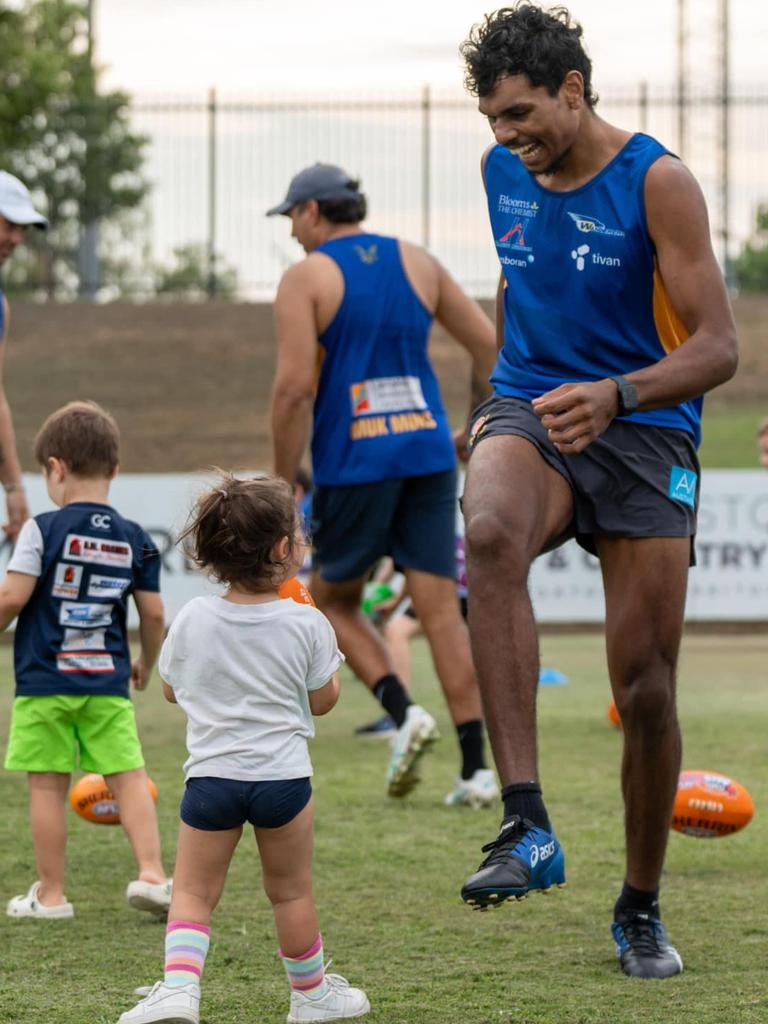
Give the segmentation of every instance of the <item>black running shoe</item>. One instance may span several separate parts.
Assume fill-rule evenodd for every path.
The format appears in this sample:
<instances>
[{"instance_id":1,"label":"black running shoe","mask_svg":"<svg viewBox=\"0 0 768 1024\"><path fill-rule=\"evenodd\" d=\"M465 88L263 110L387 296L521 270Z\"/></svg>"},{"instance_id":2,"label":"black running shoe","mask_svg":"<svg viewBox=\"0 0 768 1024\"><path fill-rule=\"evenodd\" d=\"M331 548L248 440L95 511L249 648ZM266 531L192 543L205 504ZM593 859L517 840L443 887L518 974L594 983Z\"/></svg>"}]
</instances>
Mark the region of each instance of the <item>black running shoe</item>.
<instances>
[{"instance_id":1,"label":"black running shoe","mask_svg":"<svg viewBox=\"0 0 768 1024\"><path fill-rule=\"evenodd\" d=\"M666 930L659 919L646 912L628 910L622 912L612 924L611 928L622 970L626 974L633 977L662 979L681 973L683 969L683 963L679 954L669 941Z\"/></svg>"},{"instance_id":2,"label":"black running shoe","mask_svg":"<svg viewBox=\"0 0 768 1024\"><path fill-rule=\"evenodd\" d=\"M530 890L546 892L554 885L562 888L565 884L564 861L563 852L555 835L540 828L527 819L515 815L504 820L497 839L481 848L488 855L475 874L469 877L460 891L462 899L479 910L491 905L499 905L511 896L522 900Z\"/></svg>"},{"instance_id":3,"label":"black running shoe","mask_svg":"<svg viewBox=\"0 0 768 1024\"><path fill-rule=\"evenodd\" d=\"M387 738L393 735L397 730L395 723L388 715L386 715L375 720L356 727L354 730L355 735L362 736L371 736Z\"/></svg>"}]
</instances>

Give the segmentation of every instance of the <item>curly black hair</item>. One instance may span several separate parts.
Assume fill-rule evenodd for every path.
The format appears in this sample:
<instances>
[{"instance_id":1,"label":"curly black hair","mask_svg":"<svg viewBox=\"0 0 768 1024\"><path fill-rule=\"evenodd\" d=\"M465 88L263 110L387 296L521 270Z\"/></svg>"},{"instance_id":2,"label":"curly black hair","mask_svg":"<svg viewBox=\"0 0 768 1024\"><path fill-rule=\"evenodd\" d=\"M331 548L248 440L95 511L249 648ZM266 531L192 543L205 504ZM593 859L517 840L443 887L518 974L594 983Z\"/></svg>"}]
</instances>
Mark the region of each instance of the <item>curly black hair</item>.
<instances>
[{"instance_id":1,"label":"curly black hair","mask_svg":"<svg viewBox=\"0 0 768 1024\"><path fill-rule=\"evenodd\" d=\"M485 16L484 20L472 28L460 51L465 63L465 86L471 94L483 97L492 92L500 76L522 74L526 75L534 87L545 86L551 95L556 94L569 71L576 70L581 73L584 83L584 99L591 110L599 99L590 86L592 66L581 42L582 30L564 6L545 10L527 0L519 0L513 7L507 7Z\"/></svg>"}]
</instances>

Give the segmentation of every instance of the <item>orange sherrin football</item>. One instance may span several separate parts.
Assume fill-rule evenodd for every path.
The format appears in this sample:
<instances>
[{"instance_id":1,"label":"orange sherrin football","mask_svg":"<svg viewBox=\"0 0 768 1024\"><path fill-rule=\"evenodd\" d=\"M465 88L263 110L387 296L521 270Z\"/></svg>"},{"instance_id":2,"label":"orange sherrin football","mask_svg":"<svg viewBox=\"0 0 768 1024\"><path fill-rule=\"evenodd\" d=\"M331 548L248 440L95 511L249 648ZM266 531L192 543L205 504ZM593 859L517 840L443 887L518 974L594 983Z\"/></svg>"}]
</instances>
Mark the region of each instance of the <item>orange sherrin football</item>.
<instances>
[{"instance_id":1,"label":"orange sherrin football","mask_svg":"<svg viewBox=\"0 0 768 1024\"><path fill-rule=\"evenodd\" d=\"M610 700L607 710L607 718L616 728L622 728L621 719L614 699Z\"/></svg>"},{"instance_id":2,"label":"orange sherrin football","mask_svg":"<svg viewBox=\"0 0 768 1024\"><path fill-rule=\"evenodd\" d=\"M307 587L302 583L298 577L294 577L281 584L278 590L278 597L285 599L290 598L299 603L314 606L315 603Z\"/></svg>"},{"instance_id":3,"label":"orange sherrin football","mask_svg":"<svg viewBox=\"0 0 768 1024\"><path fill-rule=\"evenodd\" d=\"M120 822L118 804L108 787L102 775L93 773L84 776L77 781L70 790L69 797L72 808L81 818L92 823L112 825ZM147 776L148 787L153 800L157 801L157 789L153 781Z\"/></svg>"},{"instance_id":4,"label":"orange sherrin football","mask_svg":"<svg viewBox=\"0 0 768 1024\"><path fill-rule=\"evenodd\" d=\"M714 772L698 771L685 771L680 774L673 810L672 828L687 835L705 838L713 838L731 834L745 827L752 818L754 811L754 802L747 790L735 780Z\"/></svg>"}]
</instances>

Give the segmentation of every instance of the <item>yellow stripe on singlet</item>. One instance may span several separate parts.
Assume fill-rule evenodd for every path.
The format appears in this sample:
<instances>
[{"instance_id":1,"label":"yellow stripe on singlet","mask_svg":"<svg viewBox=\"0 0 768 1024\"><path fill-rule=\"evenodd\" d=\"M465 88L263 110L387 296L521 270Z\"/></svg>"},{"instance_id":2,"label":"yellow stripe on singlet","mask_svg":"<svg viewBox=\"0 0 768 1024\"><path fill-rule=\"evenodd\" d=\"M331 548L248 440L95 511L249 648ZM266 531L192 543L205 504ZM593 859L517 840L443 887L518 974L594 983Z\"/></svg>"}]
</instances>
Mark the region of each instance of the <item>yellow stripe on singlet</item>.
<instances>
[{"instance_id":1,"label":"yellow stripe on singlet","mask_svg":"<svg viewBox=\"0 0 768 1024\"><path fill-rule=\"evenodd\" d=\"M653 288L653 312L655 324L660 341L667 355L687 340L689 333L675 311L665 287L656 261L654 261Z\"/></svg>"}]
</instances>

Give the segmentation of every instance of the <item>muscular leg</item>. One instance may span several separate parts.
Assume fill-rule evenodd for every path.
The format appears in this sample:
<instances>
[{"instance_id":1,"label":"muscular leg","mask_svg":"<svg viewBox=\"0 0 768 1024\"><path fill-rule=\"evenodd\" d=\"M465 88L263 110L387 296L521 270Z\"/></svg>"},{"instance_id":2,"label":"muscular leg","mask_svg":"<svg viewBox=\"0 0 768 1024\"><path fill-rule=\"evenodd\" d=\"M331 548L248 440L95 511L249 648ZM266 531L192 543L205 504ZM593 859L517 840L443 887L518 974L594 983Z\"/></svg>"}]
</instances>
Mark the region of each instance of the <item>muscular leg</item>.
<instances>
[{"instance_id":1,"label":"muscular leg","mask_svg":"<svg viewBox=\"0 0 768 1024\"><path fill-rule=\"evenodd\" d=\"M310 591L318 607L329 619L336 633L339 645L351 669L368 688L372 689L378 680L394 671L392 662L382 637L362 612L360 607L364 578L338 583L324 581L316 571L311 578Z\"/></svg>"},{"instance_id":2,"label":"muscular leg","mask_svg":"<svg viewBox=\"0 0 768 1024\"><path fill-rule=\"evenodd\" d=\"M507 435L483 439L471 456L463 503L466 531L470 637L490 741L502 786L537 779L536 702L538 683L538 638L526 582L532 560L551 540L566 531L572 517L572 491L560 474L548 465L529 442L519 437Z\"/></svg>"},{"instance_id":3,"label":"muscular leg","mask_svg":"<svg viewBox=\"0 0 768 1024\"><path fill-rule=\"evenodd\" d=\"M676 669L682 629L690 547L690 538L597 539L605 587L608 666L614 697L622 720L624 743L621 778L625 807L627 882L637 889L650 892L658 888L666 847L681 758L681 741L675 701Z\"/></svg>"},{"instance_id":4,"label":"muscular leg","mask_svg":"<svg viewBox=\"0 0 768 1024\"><path fill-rule=\"evenodd\" d=\"M408 614L400 614L393 620L388 620L385 624L383 630L384 639L390 652L395 671L404 686L409 689L412 675L412 664L410 644L412 640L423 632L420 622Z\"/></svg>"},{"instance_id":5,"label":"muscular leg","mask_svg":"<svg viewBox=\"0 0 768 1024\"><path fill-rule=\"evenodd\" d=\"M461 616L454 579L414 570L406 570L407 583L416 613L429 643L434 666L442 687L453 721L457 725L482 718L482 708L471 653L467 628Z\"/></svg>"}]
</instances>

